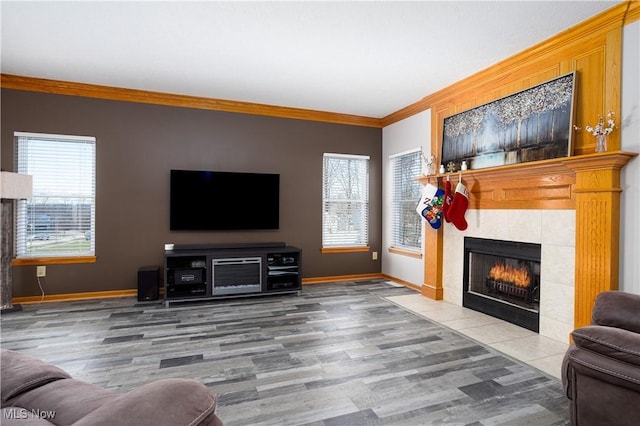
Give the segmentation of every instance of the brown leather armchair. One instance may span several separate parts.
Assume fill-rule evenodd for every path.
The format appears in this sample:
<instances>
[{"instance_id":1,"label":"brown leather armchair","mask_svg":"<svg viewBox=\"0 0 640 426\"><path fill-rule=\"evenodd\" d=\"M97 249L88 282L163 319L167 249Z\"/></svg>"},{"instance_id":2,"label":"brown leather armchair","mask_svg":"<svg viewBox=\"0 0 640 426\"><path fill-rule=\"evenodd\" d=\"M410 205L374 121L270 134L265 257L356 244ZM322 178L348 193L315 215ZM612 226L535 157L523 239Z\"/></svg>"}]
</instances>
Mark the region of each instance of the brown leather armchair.
<instances>
[{"instance_id":1,"label":"brown leather armchair","mask_svg":"<svg viewBox=\"0 0 640 426\"><path fill-rule=\"evenodd\" d=\"M215 413L217 400L215 395L208 387L194 380L171 378L149 382L127 393L119 393L73 378L62 369L26 354L0 348L0 377L1 399L0 424L8 426L12 425L47 426L55 425L94 426L140 426L144 425L161 426L189 425L194 426L222 426L222 422Z\"/></svg>"},{"instance_id":2,"label":"brown leather armchair","mask_svg":"<svg viewBox=\"0 0 640 426\"><path fill-rule=\"evenodd\" d=\"M607 291L597 296L592 314L592 324L572 331L573 343L565 355L562 367L562 379L566 395L569 401L570 418L573 425L638 425L640 421L640 295L616 291Z\"/></svg>"}]
</instances>

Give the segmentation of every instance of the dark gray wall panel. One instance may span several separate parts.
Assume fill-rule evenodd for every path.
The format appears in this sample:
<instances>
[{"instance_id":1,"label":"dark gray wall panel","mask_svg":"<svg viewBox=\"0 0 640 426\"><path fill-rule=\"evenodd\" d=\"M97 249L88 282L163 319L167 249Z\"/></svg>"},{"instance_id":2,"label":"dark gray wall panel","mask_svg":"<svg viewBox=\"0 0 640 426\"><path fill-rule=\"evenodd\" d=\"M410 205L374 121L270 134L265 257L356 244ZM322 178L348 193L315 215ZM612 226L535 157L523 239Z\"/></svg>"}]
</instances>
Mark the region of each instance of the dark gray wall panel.
<instances>
[{"instance_id":1,"label":"dark gray wall panel","mask_svg":"<svg viewBox=\"0 0 640 426\"><path fill-rule=\"evenodd\" d=\"M2 169L13 170L13 131L96 136L97 140L96 264L49 265L44 283L47 294L136 289L137 268L146 265L162 265L164 244L284 241L303 250L303 277L313 277L375 273L380 272L380 262L371 260L371 253L321 254L321 193L322 153L329 152L371 155L370 182L370 243L373 251L381 251L381 157L382 129L262 116L104 100L2 89ZM169 232L169 169L190 169L279 173L281 177L280 229L276 231ZM34 267L14 267L14 296L40 295ZM194 209L201 203L210 203L214 200L194 200ZM251 205L250 191L247 196L247 206Z\"/></svg>"}]
</instances>

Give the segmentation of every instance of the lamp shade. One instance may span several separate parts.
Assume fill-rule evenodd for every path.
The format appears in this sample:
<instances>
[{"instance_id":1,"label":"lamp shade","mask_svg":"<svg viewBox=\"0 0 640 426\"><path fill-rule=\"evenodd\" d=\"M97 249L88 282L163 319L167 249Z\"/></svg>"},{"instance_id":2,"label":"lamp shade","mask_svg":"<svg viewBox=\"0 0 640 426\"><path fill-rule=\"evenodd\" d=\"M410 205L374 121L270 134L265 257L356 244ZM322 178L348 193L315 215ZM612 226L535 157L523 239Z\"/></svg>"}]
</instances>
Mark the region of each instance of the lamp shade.
<instances>
[{"instance_id":1,"label":"lamp shade","mask_svg":"<svg viewBox=\"0 0 640 426\"><path fill-rule=\"evenodd\" d=\"M5 199L24 199L32 196L33 188L33 179L31 175L20 174L11 172L2 171L0 174L0 198Z\"/></svg>"}]
</instances>

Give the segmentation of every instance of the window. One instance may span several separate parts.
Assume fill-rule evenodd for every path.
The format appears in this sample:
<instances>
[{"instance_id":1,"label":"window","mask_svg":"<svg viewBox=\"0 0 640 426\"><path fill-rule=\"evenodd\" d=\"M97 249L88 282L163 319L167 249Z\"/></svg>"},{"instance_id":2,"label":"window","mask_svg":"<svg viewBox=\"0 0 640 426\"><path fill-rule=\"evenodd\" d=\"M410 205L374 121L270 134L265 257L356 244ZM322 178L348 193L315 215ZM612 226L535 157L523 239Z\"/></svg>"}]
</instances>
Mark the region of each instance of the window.
<instances>
[{"instance_id":1,"label":"window","mask_svg":"<svg viewBox=\"0 0 640 426\"><path fill-rule=\"evenodd\" d=\"M33 176L33 198L18 201L17 212L16 252L18 258L43 258L95 256L95 137L85 137L15 132L17 172Z\"/></svg>"},{"instance_id":2,"label":"window","mask_svg":"<svg viewBox=\"0 0 640 426\"><path fill-rule=\"evenodd\" d=\"M356 155L334 154L325 153L323 168L323 205L322 228L322 240L323 248L368 247L368 214L369 192L369 175L368 171L369 157Z\"/></svg>"},{"instance_id":3,"label":"window","mask_svg":"<svg viewBox=\"0 0 640 426\"><path fill-rule=\"evenodd\" d=\"M422 186L417 179L422 172L421 150L418 149L390 156L392 179L392 247L411 250L421 250L421 234L422 224L420 216L416 212L416 206L421 196Z\"/></svg>"}]
</instances>

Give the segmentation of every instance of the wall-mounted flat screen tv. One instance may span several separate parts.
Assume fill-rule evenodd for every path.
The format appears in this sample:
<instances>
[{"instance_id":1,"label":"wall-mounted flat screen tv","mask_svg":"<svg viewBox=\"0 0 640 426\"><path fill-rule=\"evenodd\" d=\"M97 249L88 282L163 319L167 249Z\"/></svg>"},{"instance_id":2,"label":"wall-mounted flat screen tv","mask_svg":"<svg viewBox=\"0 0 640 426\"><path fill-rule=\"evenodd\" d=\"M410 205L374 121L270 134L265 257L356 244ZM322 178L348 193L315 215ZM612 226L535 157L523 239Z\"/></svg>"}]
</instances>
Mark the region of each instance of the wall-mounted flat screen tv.
<instances>
[{"instance_id":1,"label":"wall-mounted flat screen tv","mask_svg":"<svg viewBox=\"0 0 640 426\"><path fill-rule=\"evenodd\" d=\"M279 228L279 174L184 170L170 170L170 230L259 230Z\"/></svg>"}]
</instances>

